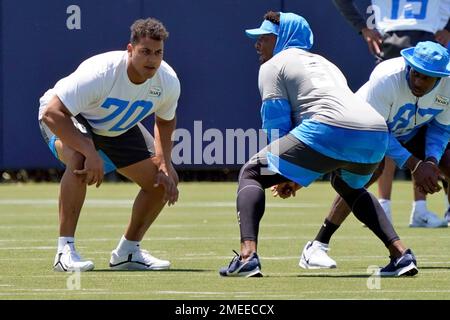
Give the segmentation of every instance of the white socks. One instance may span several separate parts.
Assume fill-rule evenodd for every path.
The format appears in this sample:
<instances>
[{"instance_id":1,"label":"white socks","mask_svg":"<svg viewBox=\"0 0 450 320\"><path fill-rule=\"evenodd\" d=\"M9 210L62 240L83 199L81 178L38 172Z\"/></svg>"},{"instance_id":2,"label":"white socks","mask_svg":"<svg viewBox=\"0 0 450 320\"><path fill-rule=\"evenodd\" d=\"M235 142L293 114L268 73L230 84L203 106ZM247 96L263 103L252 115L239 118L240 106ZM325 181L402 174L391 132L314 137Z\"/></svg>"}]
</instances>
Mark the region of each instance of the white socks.
<instances>
[{"instance_id":1,"label":"white socks","mask_svg":"<svg viewBox=\"0 0 450 320\"><path fill-rule=\"evenodd\" d=\"M123 235L116 249L119 256L127 254L138 250L139 248L139 241L130 241L125 238Z\"/></svg>"},{"instance_id":2,"label":"white socks","mask_svg":"<svg viewBox=\"0 0 450 320\"><path fill-rule=\"evenodd\" d=\"M414 213L423 213L427 211L426 200L418 200L413 202L412 211Z\"/></svg>"},{"instance_id":3,"label":"white socks","mask_svg":"<svg viewBox=\"0 0 450 320\"><path fill-rule=\"evenodd\" d=\"M71 251L75 251L75 247L74 242L75 242L74 237L59 237L58 240L58 247L57 252L60 253L62 252L65 245L68 244L71 249Z\"/></svg>"},{"instance_id":4,"label":"white socks","mask_svg":"<svg viewBox=\"0 0 450 320\"><path fill-rule=\"evenodd\" d=\"M380 199L378 200L380 204L386 213L391 211L391 201L387 199Z\"/></svg>"},{"instance_id":5,"label":"white socks","mask_svg":"<svg viewBox=\"0 0 450 320\"><path fill-rule=\"evenodd\" d=\"M391 201L387 199L380 199L378 200L386 215L390 222L392 223L391 205Z\"/></svg>"}]
</instances>

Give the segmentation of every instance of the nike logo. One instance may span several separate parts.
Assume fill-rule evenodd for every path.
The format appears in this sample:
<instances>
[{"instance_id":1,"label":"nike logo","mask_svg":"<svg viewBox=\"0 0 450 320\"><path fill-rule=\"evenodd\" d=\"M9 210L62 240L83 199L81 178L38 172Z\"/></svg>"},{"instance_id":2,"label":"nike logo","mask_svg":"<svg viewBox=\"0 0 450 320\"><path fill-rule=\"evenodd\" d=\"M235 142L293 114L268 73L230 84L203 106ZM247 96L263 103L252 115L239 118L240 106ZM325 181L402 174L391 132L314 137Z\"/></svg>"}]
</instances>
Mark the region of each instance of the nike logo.
<instances>
[{"instance_id":1,"label":"nike logo","mask_svg":"<svg viewBox=\"0 0 450 320\"><path fill-rule=\"evenodd\" d=\"M394 264L395 266L399 266L398 265L404 258L404 256L400 257Z\"/></svg>"}]
</instances>

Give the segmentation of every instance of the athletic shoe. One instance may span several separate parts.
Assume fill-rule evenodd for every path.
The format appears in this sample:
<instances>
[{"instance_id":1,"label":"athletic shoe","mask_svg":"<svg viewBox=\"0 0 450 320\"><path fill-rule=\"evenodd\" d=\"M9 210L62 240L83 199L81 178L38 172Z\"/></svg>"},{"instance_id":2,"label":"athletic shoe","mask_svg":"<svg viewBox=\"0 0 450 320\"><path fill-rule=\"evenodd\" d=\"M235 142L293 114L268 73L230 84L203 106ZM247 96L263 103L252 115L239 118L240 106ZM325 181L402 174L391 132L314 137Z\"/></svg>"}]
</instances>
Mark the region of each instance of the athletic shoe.
<instances>
[{"instance_id":1,"label":"athletic shoe","mask_svg":"<svg viewBox=\"0 0 450 320\"><path fill-rule=\"evenodd\" d=\"M116 270L164 270L169 269L170 265L169 261L159 259L153 256L147 251L142 249L139 249L132 252L129 252L124 255L119 255L117 250L113 250L111 256L109 265L111 269Z\"/></svg>"},{"instance_id":2,"label":"athletic shoe","mask_svg":"<svg viewBox=\"0 0 450 320\"><path fill-rule=\"evenodd\" d=\"M94 262L87 260L85 261L74 249L73 251L67 243L63 248L62 252L56 254L53 267L53 270L59 272L71 272L78 271L80 272L89 271L94 269Z\"/></svg>"},{"instance_id":3,"label":"athletic shoe","mask_svg":"<svg viewBox=\"0 0 450 320\"><path fill-rule=\"evenodd\" d=\"M411 216L411 220L409 226L409 227L424 228L433 228L448 227L448 222L446 219L442 219L433 213L428 211L426 211L426 212L418 214L413 212Z\"/></svg>"},{"instance_id":4,"label":"athletic shoe","mask_svg":"<svg viewBox=\"0 0 450 320\"><path fill-rule=\"evenodd\" d=\"M389 264L383 268L380 269L379 274L381 276L415 276L418 272L416 259L414 255L410 249L407 249L400 258L392 258Z\"/></svg>"},{"instance_id":5,"label":"athletic shoe","mask_svg":"<svg viewBox=\"0 0 450 320\"><path fill-rule=\"evenodd\" d=\"M263 275L261 272L261 265L258 256L256 252L252 253L250 257L246 261L242 261L242 257L235 251L233 250L236 255L232 259L228 267L224 267L219 270L219 274L224 277L262 277Z\"/></svg>"},{"instance_id":6,"label":"athletic shoe","mask_svg":"<svg viewBox=\"0 0 450 320\"><path fill-rule=\"evenodd\" d=\"M450 221L450 207L445 213L444 218L447 222L449 225Z\"/></svg>"},{"instance_id":7,"label":"athletic shoe","mask_svg":"<svg viewBox=\"0 0 450 320\"><path fill-rule=\"evenodd\" d=\"M322 243L318 241L314 240L313 242L309 241L305 246L301 255L300 261L299 262L299 266L305 269L335 268L336 268L336 262L328 256L327 251L330 251L328 244Z\"/></svg>"}]
</instances>

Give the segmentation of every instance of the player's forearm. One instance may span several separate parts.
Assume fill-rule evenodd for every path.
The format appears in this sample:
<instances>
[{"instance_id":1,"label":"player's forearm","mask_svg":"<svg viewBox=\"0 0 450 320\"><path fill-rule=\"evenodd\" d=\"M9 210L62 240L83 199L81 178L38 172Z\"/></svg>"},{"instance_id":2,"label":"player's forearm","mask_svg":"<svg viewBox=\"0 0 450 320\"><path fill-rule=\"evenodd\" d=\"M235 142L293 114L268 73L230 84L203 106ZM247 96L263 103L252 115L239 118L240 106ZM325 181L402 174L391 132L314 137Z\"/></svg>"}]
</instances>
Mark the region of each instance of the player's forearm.
<instances>
[{"instance_id":1,"label":"player's forearm","mask_svg":"<svg viewBox=\"0 0 450 320\"><path fill-rule=\"evenodd\" d=\"M71 115L58 98L55 96L49 103L43 114L42 120L55 135L66 145L86 156L95 151L95 147L92 140L82 135L75 127L71 119Z\"/></svg>"},{"instance_id":2,"label":"player's forearm","mask_svg":"<svg viewBox=\"0 0 450 320\"><path fill-rule=\"evenodd\" d=\"M362 29L368 27L364 19L364 18L355 5L352 0L333 0L334 5L337 7L340 12L345 18L350 25L358 32L361 32Z\"/></svg>"},{"instance_id":3,"label":"player's forearm","mask_svg":"<svg viewBox=\"0 0 450 320\"><path fill-rule=\"evenodd\" d=\"M163 160L165 164L171 164L171 153L173 145L172 137L172 133L173 133L176 127L176 117L172 120L168 121L160 119L161 118L156 117L154 130L155 138L155 152L156 156Z\"/></svg>"}]
</instances>

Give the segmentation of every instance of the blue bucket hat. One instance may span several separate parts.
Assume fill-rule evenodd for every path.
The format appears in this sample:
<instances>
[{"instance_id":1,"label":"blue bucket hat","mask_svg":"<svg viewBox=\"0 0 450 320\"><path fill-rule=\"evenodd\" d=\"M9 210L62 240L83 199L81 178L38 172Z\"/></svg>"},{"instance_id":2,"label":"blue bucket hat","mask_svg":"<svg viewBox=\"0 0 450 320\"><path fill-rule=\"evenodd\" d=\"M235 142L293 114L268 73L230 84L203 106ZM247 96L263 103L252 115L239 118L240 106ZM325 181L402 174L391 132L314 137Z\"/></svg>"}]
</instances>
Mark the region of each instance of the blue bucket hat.
<instances>
[{"instance_id":1,"label":"blue bucket hat","mask_svg":"<svg viewBox=\"0 0 450 320\"><path fill-rule=\"evenodd\" d=\"M407 64L411 66L416 71L425 75L438 78L450 76L450 54L448 50L439 44L431 41L427 41L423 42L420 42L414 47L401 50L401 54L404 58Z\"/></svg>"},{"instance_id":2,"label":"blue bucket hat","mask_svg":"<svg viewBox=\"0 0 450 320\"><path fill-rule=\"evenodd\" d=\"M264 20L259 28L252 29L248 29L245 31L247 36L253 39L257 39L260 36L266 34L273 34L278 36L279 30L279 26L267 20Z\"/></svg>"}]
</instances>

